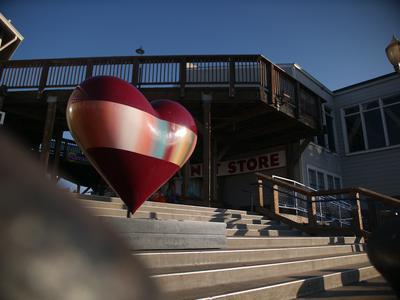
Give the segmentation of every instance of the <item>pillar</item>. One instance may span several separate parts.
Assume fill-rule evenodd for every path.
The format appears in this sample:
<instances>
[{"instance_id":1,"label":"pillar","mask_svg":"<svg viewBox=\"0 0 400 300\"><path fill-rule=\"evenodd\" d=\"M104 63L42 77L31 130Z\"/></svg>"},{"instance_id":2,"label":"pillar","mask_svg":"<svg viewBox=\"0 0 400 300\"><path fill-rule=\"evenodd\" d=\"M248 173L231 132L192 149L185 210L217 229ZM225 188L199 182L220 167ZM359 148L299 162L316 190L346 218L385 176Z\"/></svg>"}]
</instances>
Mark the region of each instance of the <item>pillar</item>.
<instances>
[{"instance_id":1,"label":"pillar","mask_svg":"<svg viewBox=\"0 0 400 300\"><path fill-rule=\"evenodd\" d=\"M50 150L50 144L53 132L53 129L55 121L57 104L57 97L53 96L48 96L47 99L47 108L45 124L43 133L42 144L42 150L40 154L40 161L44 171L47 172L49 158Z\"/></svg>"},{"instance_id":2,"label":"pillar","mask_svg":"<svg viewBox=\"0 0 400 300\"><path fill-rule=\"evenodd\" d=\"M211 182L211 169L212 165L211 156L211 95L207 94L202 94L203 108L203 122L204 126L203 143L203 200L205 206L211 206L211 195L212 191Z\"/></svg>"},{"instance_id":3,"label":"pillar","mask_svg":"<svg viewBox=\"0 0 400 300\"><path fill-rule=\"evenodd\" d=\"M60 129L59 128L56 132L55 140L56 144L55 143L54 159L52 169L52 179L56 181L57 179L58 171L60 156L62 140L63 135L63 131Z\"/></svg>"}]
</instances>

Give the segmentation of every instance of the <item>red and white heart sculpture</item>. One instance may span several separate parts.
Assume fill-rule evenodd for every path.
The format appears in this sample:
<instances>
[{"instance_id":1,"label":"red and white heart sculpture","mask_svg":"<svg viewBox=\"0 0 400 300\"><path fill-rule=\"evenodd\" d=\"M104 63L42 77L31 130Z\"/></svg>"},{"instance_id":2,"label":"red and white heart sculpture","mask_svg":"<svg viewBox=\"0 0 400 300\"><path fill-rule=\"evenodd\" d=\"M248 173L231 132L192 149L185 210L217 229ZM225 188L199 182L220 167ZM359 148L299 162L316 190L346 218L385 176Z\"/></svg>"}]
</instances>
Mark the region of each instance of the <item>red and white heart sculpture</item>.
<instances>
[{"instance_id":1,"label":"red and white heart sculpture","mask_svg":"<svg viewBox=\"0 0 400 300\"><path fill-rule=\"evenodd\" d=\"M197 129L192 116L183 106L176 102L168 100L157 100L150 103L139 90L127 82L115 77L105 76L91 77L79 85L72 93L69 99L67 109L67 120L70 131L75 140L92 164L105 180L119 195L128 207L130 212L134 213L150 195L157 190L181 168L190 157L195 147L197 139Z\"/></svg>"}]
</instances>

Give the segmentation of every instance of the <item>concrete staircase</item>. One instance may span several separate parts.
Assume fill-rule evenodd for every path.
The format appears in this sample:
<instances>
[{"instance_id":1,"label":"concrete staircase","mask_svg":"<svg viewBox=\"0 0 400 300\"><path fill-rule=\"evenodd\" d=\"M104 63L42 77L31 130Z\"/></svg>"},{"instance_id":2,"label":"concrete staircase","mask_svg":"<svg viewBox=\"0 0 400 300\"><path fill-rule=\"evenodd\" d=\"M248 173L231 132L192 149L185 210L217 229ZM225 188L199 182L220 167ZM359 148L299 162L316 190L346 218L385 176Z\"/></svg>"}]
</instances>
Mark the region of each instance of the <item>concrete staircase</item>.
<instances>
[{"instance_id":1,"label":"concrete staircase","mask_svg":"<svg viewBox=\"0 0 400 300\"><path fill-rule=\"evenodd\" d=\"M369 263L363 242L354 237L311 237L278 222L246 211L150 202L146 202L133 216L133 218L149 218L161 220L184 220L208 222L226 222L226 249L167 250L133 251L133 255L141 259L148 267L153 279L157 282L167 299L292 299L321 292L379 276L378 272ZM106 198L85 197L81 202L96 215L105 218L126 217L126 211L119 198Z\"/></svg>"}]
</instances>

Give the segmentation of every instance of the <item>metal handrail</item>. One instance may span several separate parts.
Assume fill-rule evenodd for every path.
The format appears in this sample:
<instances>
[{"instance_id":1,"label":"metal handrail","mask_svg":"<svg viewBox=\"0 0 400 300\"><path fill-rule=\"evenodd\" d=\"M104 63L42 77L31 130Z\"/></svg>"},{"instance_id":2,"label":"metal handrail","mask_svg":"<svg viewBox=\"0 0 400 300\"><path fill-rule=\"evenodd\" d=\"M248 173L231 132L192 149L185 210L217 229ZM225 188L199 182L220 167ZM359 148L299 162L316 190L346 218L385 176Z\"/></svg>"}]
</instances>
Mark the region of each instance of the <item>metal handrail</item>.
<instances>
[{"instance_id":1,"label":"metal handrail","mask_svg":"<svg viewBox=\"0 0 400 300\"><path fill-rule=\"evenodd\" d=\"M354 228L354 233L359 236L367 237L369 233L365 231L363 220L363 211L361 207L361 196L369 197L373 202L377 202L385 204L395 208L400 208L400 200L395 198L372 191L368 189L359 187L355 188L347 188L335 190L321 191L316 191L304 186L305 187L300 187L292 185L282 180L279 180L261 173L256 173L258 188L258 194L261 211L263 210L264 196L263 188L264 186L264 180L269 182L272 186L273 195L271 207L272 209L272 213L277 216L282 220L287 220L288 222L293 224L294 221L284 217L279 212L279 191L278 187L282 187L304 195L307 199L301 199L308 203L307 205L308 225L315 229L322 230L322 227L317 224L317 211L316 204L322 201L316 200L316 197L330 197L324 202L336 202L339 200L332 196L343 194L350 194L353 198L350 200L354 201L355 205L352 211L352 217Z\"/></svg>"}]
</instances>

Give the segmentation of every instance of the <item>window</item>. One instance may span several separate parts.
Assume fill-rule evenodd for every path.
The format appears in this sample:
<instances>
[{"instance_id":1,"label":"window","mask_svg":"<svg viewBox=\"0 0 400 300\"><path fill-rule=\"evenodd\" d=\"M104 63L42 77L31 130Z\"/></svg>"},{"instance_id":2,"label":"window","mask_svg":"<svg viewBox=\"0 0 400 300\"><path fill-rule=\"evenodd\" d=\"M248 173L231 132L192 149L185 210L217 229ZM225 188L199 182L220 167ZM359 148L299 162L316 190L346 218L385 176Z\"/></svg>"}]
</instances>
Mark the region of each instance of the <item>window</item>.
<instances>
[{"instance_id":1,"label":"window","mask_svg":"<svg viewBox=\"0 0 400 300\"><path fill-rule=\"evenodd\" d=\"M315 143L330 150L334 152L336 152L335 136L334 129L334 120L333 116L332 111L329 107L325 106L323 107L324 115L323 122L325 130L325 132L315 137Z\"/></svg>"},{"instance_id":2,"label":"window","mask_svg":"<svg viewBox=\"0 0 400 300\"><path fill-rule=\"evenodd\" d=\"M357 107L353 107L345 110L346 130L348 141L349 151L352 152L364 150L364 137L362 127L361 119L361 115Z\"/></svg>"},{"instance_id":3,"label":"window","mask_svg":"<svg viewBox=\"0 0 400 300\"><path fill-rule=\"evenodd\" d=\"M312 166L308 166L307 168L308 172L308 186L313 189L318 190L323 190L327 189L330 190L339 189L342 187L341 184L341 178L335 174L320 169Z\"/></svg>"},{"instance_id":4,"label":"window","mask_svg":"<svg viewBox=\"0 0 400 300\"><path fill-rule=\"evenodd\" d=\"M317 189L320 190L324 190L325 188L325 182L324 173L318 171L317 173L318 183Z\"/></svg>"},{"instance_id":5,"label":"window","mask_svg":"<svg viewBox=\"0 0 400 300\"><path fill-rule=\"evenodd\" d=\"M395 145L400 144L400 96L396 96L398 97L393 97L381 100L383 103L384 119L385 117L388 139L389 145Z\"/></svg>"},{"instance_id":6,"label":"window","mask_svg":"<svg viewBox=\"0 0 400 300\"><path fill-rule=\"evenodd\" d=\"M312 169L308 169L308 179L309 187L311 187L311 188L316 190L317 188L317 182L316 175L316 171Z\"/></svg>"},{"instance_id":7,"label":"window","mask_svg":"<svg viewBox=\"0 0 400 300\"><path fill-rule=\"evenodd\" d=\"M325 108L326 126L328 143L328 147L331 151L336 152L335 136L334 131L334 120L331 109L327 107Z\"/></svg>"},{"instance_id":8,"label":"window","mask_svg":"<svg viewBox=\"0 0 400 300\"><path fill-rule=\"evenodd\" d=\"M346 108L343 110L344 116L345 133L347 134L347 147L348 152L354 152L381 148L400 144L400 96L396 96L394 97L380 99Z\"/></svg>"},{"instance_id":9,"label":"window","mask_svg":"<svg viewBox=\"0 0 400 300\"><path fill-rule=\"evenodd\" d=\"M331 175L327 175L328 190L332 190L335 189L334 184L334 177Z\"/></svg>"}]
</instances>

